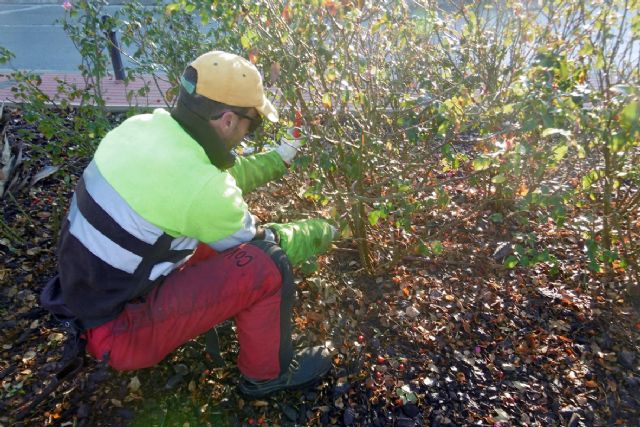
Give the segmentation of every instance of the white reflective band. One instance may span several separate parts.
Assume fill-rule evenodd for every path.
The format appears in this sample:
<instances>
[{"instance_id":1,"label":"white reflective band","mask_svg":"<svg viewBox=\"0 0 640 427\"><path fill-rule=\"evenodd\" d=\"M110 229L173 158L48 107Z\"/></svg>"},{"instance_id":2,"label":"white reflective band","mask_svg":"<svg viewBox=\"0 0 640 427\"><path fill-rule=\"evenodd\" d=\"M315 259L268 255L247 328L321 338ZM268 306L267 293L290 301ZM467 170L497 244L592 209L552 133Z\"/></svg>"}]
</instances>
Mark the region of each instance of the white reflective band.
<instances>
[{"instance_id":1,"label":"white reflective band","mask_svg":"<svg viewBox=\"0 0 640 427\"><path fill-rule=\"evenodd\" d=\"M172 240L170 247L171 250L192 250L196 248L198 244L198 240L190 237L182 236L184 237L179 237Z\"/></svg>"},{"instance_id":2,"label":"white reflective band","mask_svg":"<svg viewBox=\"0 0 640 427\"><path fill-rule=\"evenodd\" d=\"M83 177L87 191L98 205L117 223L130 234L140 240L149 244L154 244L163 233L161 229L147 221L134 211L129 205L106 180L102 175L97 167L95 161L92 161L85 170Z\"/></svg>"},{"instance_id":3,"label":"white reflective band","mask_svg":"<svg viewBox=\"0 0 640 427\"><path fill-rule=\"evenodd\" d=\"M255 237L256 229L253 216L247 211L241 229L235 233L225 238L208 244L215 250L220 252L243 243L250 241Z\"/></svg>"},{"instance_id":4,"label":"white reflective band","mask_svg":"<svg viewBox=\"0 0 640 427\"><path fill-rule=\"evenodd\" d=\"M82 215L78 208L75 196L73 197L68 219L70 222L70 234L74 236L94 255L106 263L117 269L133 274L136 269L142 260L141 257L121 247L105 236L89 223Z\"/></svg>"}]
</instances>

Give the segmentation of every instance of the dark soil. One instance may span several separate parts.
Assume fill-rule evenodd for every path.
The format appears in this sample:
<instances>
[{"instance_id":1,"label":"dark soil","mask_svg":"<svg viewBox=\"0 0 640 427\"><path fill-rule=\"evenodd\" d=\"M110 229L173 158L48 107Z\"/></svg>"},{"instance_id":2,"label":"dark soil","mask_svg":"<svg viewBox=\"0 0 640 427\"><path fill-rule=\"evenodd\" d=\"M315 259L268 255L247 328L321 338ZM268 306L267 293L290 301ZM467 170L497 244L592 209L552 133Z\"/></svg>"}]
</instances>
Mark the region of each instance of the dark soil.
<instances>
[{"instance_id":1,"label":"dark soil","mask_svg":"<svg viewBox=\"0 0 640 427\"><path fill-rule=\"evenodd\" d=\"M238 372L235 363L238 347L231 321L221 325L220 332L225 368L218 368L204 350L204 338L187 343L156 367L123 374L101 366L88 357L84 368L18 421L15 416L51 381L66 338L56 322L38 306L38 292L55 271L55 241L74 183L88 160L68 157L57 173L5 195L2 201L0 288L0 425L110 426L283 425L442 426L478 425L487 426L640 426L640 317L628 303L624 285L584 271L581 242L550 230L537 230L560 261L560 273L552 274L547 267L507 270L492 256L501 241L509 238L509 227L488 222L483 212L476 213L474 195L461 187L459 209L447 218L424 217L425 227L453 224L443 240L444 253L430 257L406 257L388 274L366 275L360 265L355 245L347 239L337 242L332 253L320 258L318 271L305 278L299 271L294 319L296 345L326 344L332 351L335 365L327 378L309 390L279 394L264 400L245 400L236 391ZM310 202L294 196L301 184L293 173L284 180L261 189L247 198L252 209L265 223L314 215L317 208ZM22 143L26 161L18 170L27 180L47 165L48 157L40 155L47 141L20 142L20 130L28 127L15 111L5 118L5 133L13 145Z\"/></svg>"}]
</instances>

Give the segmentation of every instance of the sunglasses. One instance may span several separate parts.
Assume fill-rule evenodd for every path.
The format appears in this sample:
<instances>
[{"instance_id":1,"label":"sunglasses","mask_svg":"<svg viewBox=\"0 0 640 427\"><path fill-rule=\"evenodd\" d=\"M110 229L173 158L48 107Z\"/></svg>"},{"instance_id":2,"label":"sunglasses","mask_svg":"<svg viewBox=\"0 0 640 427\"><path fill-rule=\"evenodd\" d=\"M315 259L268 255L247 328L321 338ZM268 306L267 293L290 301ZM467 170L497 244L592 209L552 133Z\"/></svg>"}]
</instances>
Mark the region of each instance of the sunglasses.
<instances>
[{"instance_id":1,"label":"sunglasses","mask_svg":"<svg viewBox=\"0 0 640 427\"><path fill-rule=\"evenodd\" d=\"M249 133L252 133L262 126L263 120L261 115L259 113L258 115L254 117L246 115L242 113L235 111L231 111L238 116L249 120L250 124L248 130Z\"/></svg>"},{"instance_id":2,"label":"sunglasses","mask_svg":"<svg viewBox=\"0 0 640 427\"><path fill-rule=\"evenodd\" d=\"M253 117L237 111L229 110L223 112L216 116L212 117L212 119L216 120L218 119L227 112L230 112L242 118L249 119L250 123L248 130L248 133L254 133L257 129L261 127L263 122L262 116L258 114L257 116Z\"/></svg>"}]
</instances>

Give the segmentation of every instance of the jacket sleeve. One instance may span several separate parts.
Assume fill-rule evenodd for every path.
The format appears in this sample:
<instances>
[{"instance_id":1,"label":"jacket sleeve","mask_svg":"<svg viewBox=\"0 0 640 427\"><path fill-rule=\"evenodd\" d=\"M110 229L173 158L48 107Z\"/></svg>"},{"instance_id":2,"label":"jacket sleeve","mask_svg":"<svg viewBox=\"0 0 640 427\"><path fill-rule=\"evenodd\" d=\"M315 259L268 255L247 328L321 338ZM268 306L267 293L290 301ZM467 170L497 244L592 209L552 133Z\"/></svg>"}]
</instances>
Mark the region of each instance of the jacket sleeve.
<instances>
[{"instance_id":1,"label":"jacket sleeve","mask_svg":"<svg viewBox=\"0 0 640 427\"><path fill-rule=\"evenodd\" d=\"M279 154L273 150L265 153L261 153L245 157L238 157L234 166L227 171L235 178L238 187L246 194L263 185L273 180L281 177L286 173L287 169L285 164Z\"/></svg>"},{"instance_id":2,"label":"jacket sleeve","mask_svg":"<svg viewBox=\"0 0 640 427\"><path fill-rule=\"evenodd\" d=\"M214 174L202 184L202 188L194 191L192 201L184 212L185 221L179 233L195 238L206 243L217 251L221 251L253 239L256 232L256 225L242 196L242 192L230 174L225 172Z\"/></svg>"}]
</instances>

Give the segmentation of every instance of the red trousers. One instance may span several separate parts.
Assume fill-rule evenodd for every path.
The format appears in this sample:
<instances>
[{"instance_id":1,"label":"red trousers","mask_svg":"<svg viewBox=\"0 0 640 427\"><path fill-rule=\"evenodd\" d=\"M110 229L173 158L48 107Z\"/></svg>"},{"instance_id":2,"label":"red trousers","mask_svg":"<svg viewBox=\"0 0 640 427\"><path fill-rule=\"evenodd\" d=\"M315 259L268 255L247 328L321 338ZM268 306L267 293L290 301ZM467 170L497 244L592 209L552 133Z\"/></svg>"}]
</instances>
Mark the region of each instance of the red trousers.
<instances>
[{"instance_id":1,"label":"red trousers","mask_svg":"<svg viewBox=\"0 0 640 427\"><path fill-rule=\"evenodd\" d=\"M202 244L186 265L171 274L145 297L126 304L120 316L107 323L86 331L87 351L99 359L107 357L109 365L118 370L131 370L153 366L178 347L187 341L206 332L226 319L235 318L240 350L237 365L244 376L259 380L275 378L287 367L291 357L291 341L290 322L293 293L293 283L283 292L283 274L268 251L254 244L244 244L219 254Z\"/></svg>"}]
</instances>

